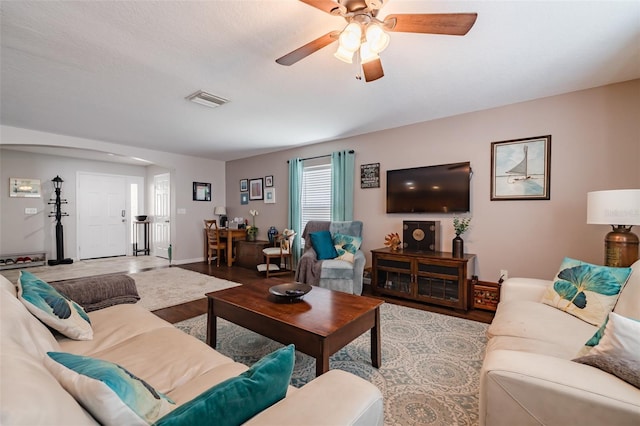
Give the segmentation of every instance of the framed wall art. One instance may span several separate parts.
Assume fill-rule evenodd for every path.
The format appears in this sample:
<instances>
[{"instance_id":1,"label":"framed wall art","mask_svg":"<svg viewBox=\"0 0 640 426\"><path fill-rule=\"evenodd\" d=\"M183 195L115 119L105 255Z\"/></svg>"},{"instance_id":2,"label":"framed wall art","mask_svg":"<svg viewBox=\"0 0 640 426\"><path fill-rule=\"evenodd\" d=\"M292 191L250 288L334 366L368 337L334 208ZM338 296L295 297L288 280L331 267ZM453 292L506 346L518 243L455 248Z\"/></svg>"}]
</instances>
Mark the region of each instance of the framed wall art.
<instances>
[{"instance_id":1,"label":"framed wall art","mask_svg":"<svg viewBox=\"0 0 640 426\"><path fill-rule=\"evenodd\" d=\"M211 183L193 182L193 201L211 201Z\"/></svg>"},{"instance_id":2,"label":"framed wall art","mask_svg":"<svg viewBox=\"0 0 640 426\"><path fill-rule=\"evenodd\" d=\"M240 197L241 206L242 205L247 205L249 202L249 193L247 192L241 192Z\"/></svg>"},{"instance_id":3,"label":"framed wall art","mask_svg":"<svg viewBox=\"0 0 640 426\"><path fill-rule=\"evenodd\" d=\"M361 178L360 176L361 184L361 189L368 188L380 188L380 163L372 163L370 164L365 164L361 165Z\"/></svg>"},{"instance_id":4,"label":"framed wall art","mask_svg":"<svg viewBox=\"0 0 640 426\"><path fill-rule=\"evenodd\" d=\"M10 184L9 196L12 197L37 198L41 197L41 182L39 179L19 178L10 178L9 186Z\"/></svg>"},{"instance_id":5,"label":"framed wall art","mask_svg":"<svg viewBox=\"0 0 640 426\"><path fill-rule=\"evenodd\" d=\"M497 142L491 142L491 201L506 200L550 200L550 177L551 135Z\"/></svg>"},{"instance_id":6,"label":"framed wall art","mask_svg":"<svg viewBox=\"0 0 640 426\"><path fill-rule=\"evenodd\" d=\"M276 202L275 195L275 188L265 188L264 193L264 203L267 204L275 203Z\"/></svg>"},{"instance_id":7,"label":"framed wall art","mask_svg":"<svg viewBox=\"0 0 640 426\"><path fill-rule=\"evenodd\" d=\"M263 178L257 178L249 180L249 200L263 200Z\"/></svg>"},{"instance_id":8,"label":"framed wall art","mask_svg":"<svg viewBox=\"0 0 640 426\"><path fill-rule=\"evenodd\" d=\"M272 187L274 186L273 179L273 175L270 175L265 177L265 187Z\"/></svg>"},{"instance_id":9,"label":"framed wall art","mask_svg":"<svg viewBox=\"0 0 640 426\"><path fill-rule=\"evenodd\" d=\"M248 190L248 179L241 179L240 182L240 192L247 192Z\"/></svg>"}]
</instances>

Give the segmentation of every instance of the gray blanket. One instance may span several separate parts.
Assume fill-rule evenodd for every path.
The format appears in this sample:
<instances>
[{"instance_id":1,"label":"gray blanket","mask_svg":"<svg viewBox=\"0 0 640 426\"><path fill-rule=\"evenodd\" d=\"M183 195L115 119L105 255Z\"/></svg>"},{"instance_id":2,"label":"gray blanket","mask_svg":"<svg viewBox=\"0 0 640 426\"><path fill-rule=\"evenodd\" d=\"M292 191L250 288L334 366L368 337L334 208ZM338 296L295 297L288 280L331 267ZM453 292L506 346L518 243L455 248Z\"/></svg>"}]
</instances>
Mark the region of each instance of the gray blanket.
<instances>
[{"instance_id":1,"label":"gray blanket","mask_svg":"<svg viewBox=\"0 0 640 426\"><path fill-rule=\"evenodd\" d=\"M306 224L302 237L305 241L304 253L299 260L295 276L295 281L305 283L312 285L318 285L321 275L322 261L317 261L317 255L311 244L311 240L309 236L311 233L325 230L329 230L330 222L326 221L311 221Z\"/></svg>"}]
</instances>

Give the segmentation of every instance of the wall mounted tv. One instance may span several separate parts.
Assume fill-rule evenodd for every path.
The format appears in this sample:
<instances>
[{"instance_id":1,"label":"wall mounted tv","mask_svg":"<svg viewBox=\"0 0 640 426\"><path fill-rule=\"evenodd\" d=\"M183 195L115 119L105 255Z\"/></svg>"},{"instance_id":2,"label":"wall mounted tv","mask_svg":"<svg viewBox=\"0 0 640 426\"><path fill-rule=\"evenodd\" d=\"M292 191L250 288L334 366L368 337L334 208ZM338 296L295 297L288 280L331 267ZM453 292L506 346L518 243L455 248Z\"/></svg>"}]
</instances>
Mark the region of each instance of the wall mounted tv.
<instances>
[{"instance_id":1,"label":"wall mounted tv","mask_svg":"<svg viewBox=\"0 0 640 426\"><path fill-rule=\"evenodd\" d=\"M386 201L387 213L453 213L468 212L470 208L470 183L471 171L470 162L457 163L387 171L387 197Z\"/></svg>"}]
</instances>

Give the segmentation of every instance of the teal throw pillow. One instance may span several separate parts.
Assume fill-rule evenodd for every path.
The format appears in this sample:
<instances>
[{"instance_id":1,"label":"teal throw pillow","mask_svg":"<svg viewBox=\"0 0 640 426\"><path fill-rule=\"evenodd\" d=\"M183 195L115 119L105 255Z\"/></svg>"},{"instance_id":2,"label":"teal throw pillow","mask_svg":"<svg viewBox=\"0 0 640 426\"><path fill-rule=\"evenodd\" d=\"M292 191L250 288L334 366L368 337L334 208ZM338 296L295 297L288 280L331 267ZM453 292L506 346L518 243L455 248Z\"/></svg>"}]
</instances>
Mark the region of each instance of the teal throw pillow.
<instances>
[{"instance_id":1,"label":"teal throw pillow","mask_svg":"<svg viewBox=\"0 0 640 426\"><path fill-rule=\"evenodd\" d=\"M335 259L338 255L338 254L334 246L333 240L331 235L329 231L319 231L310 234L311 242L312 246L316 252L318 260Z\"/></svg>"},{"instance_id":2,"label":"teal throw pillow","mask_svg":"<svg viewBox=\"0 0 640 426\"><path fill-rule=\"evenodd\" d=\"M240 425L285 397L293 369L295 358L295 345L288 345L264 357L256 363L248 370L238 376L226 380L204 392L192 400L180 406L156 422L156 426L210 425L223 426Z\"/></svg>"},{"instance_id":3,"label":"teal throw pillow","mask_svg":"<svg viewBox=\"0 0 640 426\"><path fill-rule=\"evenodd\" d=\"M338 254L337 259L344 260L353 263L354 261L355 255L359 249L362 243L362 238L338 233L336 233L333 238L333 243Z\"/></svg>"},{"instance_id":4,"label":"teal throw pillow","mask_svg":"<svg viewBox=\"0 0 640 426\"><path fill-rule=\"evenodd\" d=\"M94 337L90 320L83 308L56 290L50 285L27 271L21 271L18 280L18 297L28 310L43 323L70 338L78 340L90 340Z\"/></svg>"},{"instance_id":5,"label":"teal throw pillow","mask_svg":"<svg viewBox=\"0 0 640 426\"><path fill-rule=\"evenodd\" d=\"M102 360L68 353L56 352L48 352L44 360L46 366L66 390L92 414L103 425L148 425L166 414L175 407L175 403L163 394L156 391L148 384L117 364Z\"/></svg>"},{"instance_id":6,"label":"teal throw pillow","mask_svg":"<svg viewBox=\"0 0 640 426\"><path fill-rule=\"evenodd\" d=\"M553 283L544 293L542 302L562 310L581 319L586 322L598 326L603 324L609 313L613 309L621 291L632 272L631 268L618 268L595 265L569 258L565 258Z\"/></svg>"}]
</instances>

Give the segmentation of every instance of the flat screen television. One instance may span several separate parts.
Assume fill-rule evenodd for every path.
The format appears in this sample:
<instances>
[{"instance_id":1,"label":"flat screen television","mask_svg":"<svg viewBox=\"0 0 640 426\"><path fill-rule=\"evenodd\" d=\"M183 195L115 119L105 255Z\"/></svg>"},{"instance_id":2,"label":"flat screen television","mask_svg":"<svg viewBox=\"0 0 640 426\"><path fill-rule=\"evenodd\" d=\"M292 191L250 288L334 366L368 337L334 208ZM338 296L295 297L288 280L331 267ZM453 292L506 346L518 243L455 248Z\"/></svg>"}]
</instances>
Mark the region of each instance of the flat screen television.
<instances>
[{"instance_id":1,"label":"flat screen television","mask_svg":"<svg viewBox=\"0 0 640 426\"><path fill-rule=\"evenodd\" d=\"M387 196L386 203L387 213L453 213L468 212L470 208L470 183L471 171L470 162L457 163L387 171Z\"/></svg>"}]
</instances>

